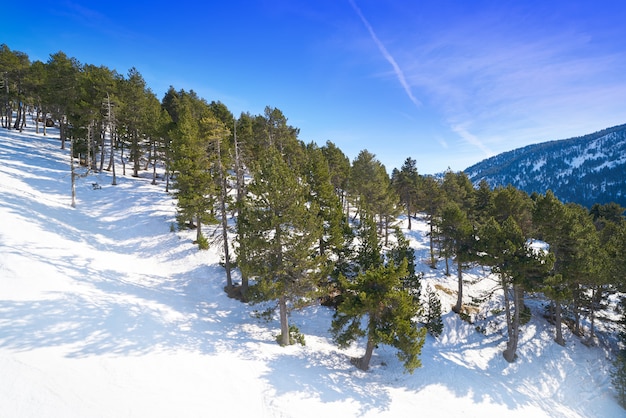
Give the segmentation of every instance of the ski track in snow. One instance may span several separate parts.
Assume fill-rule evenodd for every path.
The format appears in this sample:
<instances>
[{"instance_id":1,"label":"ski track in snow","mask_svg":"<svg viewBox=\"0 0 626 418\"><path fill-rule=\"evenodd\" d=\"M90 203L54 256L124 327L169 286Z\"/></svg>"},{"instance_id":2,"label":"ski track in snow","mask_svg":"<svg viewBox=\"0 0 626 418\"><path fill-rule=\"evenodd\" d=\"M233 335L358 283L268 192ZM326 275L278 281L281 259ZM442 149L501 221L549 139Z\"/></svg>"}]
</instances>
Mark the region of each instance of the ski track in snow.
<instances>
[{"instance_id":1,"label":"ski track in snow","mask_svg":"<svg viewBox=\"0 0 626 418\"><path fill-rule=\"evenodd\" d=\"M33 133L32 127L21 133L0 129L0 371L0 417L243 416L280 417L358 416L363 417L433 416L574 417L617 417L626 415L616 402L609 377L609 353L605 347L587 347L565 329L566 347L553 343L553 329L540 317L541 301L528 301L536 313L522 331L517 362L508 365L501 354L506 342L502 318L493 313L498 301L483 305L475 325L464 322L448 310L454 299L456 276L446 277L441 263L435 271L428 268L427 226L423 221L415 221L413 231L405 231L416 251L418 267L424 274L424 285L438 283L452 293L438 292L444 309L444 333L438 338L428 337L421 356L423 367L405 375L392 347L381 346L375 351L370 372L354 369L348 358L362 354L363 343L342 351L333 344L328 330L333 312L320 306L293 313L292 320L306 337L306 346L279 347L275 342L278 321L264 322L253 317L255 308L227 298L222 290L225 280L218 247L199 252L192 243L193 232L168 230L175 219L175 205L162 184L151 185L151 179L118 175L118 185L112 187L110 173L91 174L77 180L77 208L70 208L69 152L61 150L57 131L52 129L47 137ZM494 286L494 281L484 280L466 288L467 301ZM469 282L485 275L480 268L465 275ZM97 191L91 187L96 181L103 187ZM485 334L475 331L478 325L485 327Z\"/></svg>"}]
</instances>

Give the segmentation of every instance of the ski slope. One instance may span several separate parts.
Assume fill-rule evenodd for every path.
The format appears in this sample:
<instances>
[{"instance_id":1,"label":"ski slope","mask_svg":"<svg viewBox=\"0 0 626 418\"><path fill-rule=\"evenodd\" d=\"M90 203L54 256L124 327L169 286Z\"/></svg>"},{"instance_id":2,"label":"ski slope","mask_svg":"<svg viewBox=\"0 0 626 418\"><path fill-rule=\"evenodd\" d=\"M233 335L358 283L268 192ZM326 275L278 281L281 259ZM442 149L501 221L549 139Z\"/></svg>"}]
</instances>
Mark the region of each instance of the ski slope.
<instances>
[{"instance_id":1,"label":"ski slope","mask_svg":"<svg viewBox=\"0 0 626 418\"><path fill-rule=\"evenodd\" d=\"M333 312L319 305L294 314L292 320L306 337L306 346L278 347L274 336L279 332L277 320L266 322L253 317L256 308L225 297L219 247L200 252L193 243L194 231L169 231L175 220L175 203L162 184L151 185L151 179L118 176L118 186L112 186L109 172L78 178L76 208L71 208L69 152L61 149L57 131L37 136L31 126L22 133L0 129L0 387L0 417L327 417L487 416L514 417L624 417L626 413L616 402L610 379L610 353L605 343L589 348L565 329L566 347L553 343L553 331L538 312L523 329L516 363L508 364L501 355L506 342L502 317L498 317L496 299L477 313L480 323L470 325L448 310L455 297L442 289L456 289L455 276L445 277L443 269L431 270L422 261L427 256L426 225L420 221L407 235L414 246L426 284L439 285L444 310L444 333L437 339L429 336L422 352L423 367L405 375L392 347L381 346L375 351L370 372L354 369L348 358L362 354L363 344L342 351L333 344L328 331ZM488 279L467 287L468 300L495 285ZM469 281L487 274L478 268L467 276ZM529 299L528 304L538 311L544 301ZM477 324L485 328L484 334L476 331ZM102 186L94 191L92 183Z\"/></svg>"}]
</instances>

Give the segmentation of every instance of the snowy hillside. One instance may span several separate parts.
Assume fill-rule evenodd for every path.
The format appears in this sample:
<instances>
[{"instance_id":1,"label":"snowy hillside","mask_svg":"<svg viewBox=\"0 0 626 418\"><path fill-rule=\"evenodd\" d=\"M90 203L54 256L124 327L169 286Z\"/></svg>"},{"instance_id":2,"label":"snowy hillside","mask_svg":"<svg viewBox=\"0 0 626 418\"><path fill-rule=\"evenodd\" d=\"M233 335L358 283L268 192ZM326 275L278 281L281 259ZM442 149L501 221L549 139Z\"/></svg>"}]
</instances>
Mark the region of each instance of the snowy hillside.
<instances>
[{"instance_id":1,"label":"snowy hillside","mask_svg":"<svg viewBox=\"0 0 626 418\"><path fill-rule=\"evenodd\" d=\"M370 372L362 372L351 365L348 357L362 354L363 345L340 351L332 342L328 333L332 312L325 307L310 307L292 318L306 337L306 346L280 347L274 340L278 325L253 318L254 308L226 297L222 289L225 281L217 248L202 252L192 243L193 232L169 232L175 217L175 205L162 185L151 186L150 179L118 177L118 186L111 186L108 173L94 174L78 180L76 209L71 209L69 157L54 132L46 138L29 130L22 134L2 129L0 133L0 390L0 417L353 417L461 416L466 417L621 417L626 413L615 401L610 382L607 345L589 348L568 332L565 348L554 343L551 327L537 313L523 329L516 363L508 364L501 355L506 342L496 300L484 304L475 312L476 324L465 323L449 311L456 280L419 263L427 283L438 286L445 310L444 332L437 340L429 336L421 355L423 366L412 375L405 374L391 347L381 346L375 351ZM426 225L422 223L407 232L420 260L427 258ZM468 287L468 302L495 284L487 279ZM538 312L543 301L530 298L529 305ZM487 275L479 268L468 277L469 281ZM103 187L95 191L91 183L98 183Z\"/></svg>"},{"instance_id":2,"label":"snowy hillside","mask_svg":"<svg viewBox=\"0 0 626 418\"><path fill-rule=\"evenodd\" d=\"M469 178L476 184L484 179L493 187L511 185L530 194L534 192L544 194L548 190L552 190L559 199L566 202L574 202L590 208L596 203L604 204L614 202L626 207L626 178L624 174L626 167L626 125L621 125L581 137L535 144L500 154L480 162L466 169Z\"/></svg>"}]
</instances>

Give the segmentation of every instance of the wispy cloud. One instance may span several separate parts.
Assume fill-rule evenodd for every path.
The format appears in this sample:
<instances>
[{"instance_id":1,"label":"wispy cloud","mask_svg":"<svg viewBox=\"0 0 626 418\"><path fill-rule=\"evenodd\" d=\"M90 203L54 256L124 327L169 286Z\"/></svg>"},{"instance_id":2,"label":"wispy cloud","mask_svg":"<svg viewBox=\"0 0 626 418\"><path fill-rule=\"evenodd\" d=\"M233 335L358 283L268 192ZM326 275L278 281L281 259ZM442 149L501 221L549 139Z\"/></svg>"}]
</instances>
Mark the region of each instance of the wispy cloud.
<instances>
[{"instance_id":1,"label":"wispy cloud","mask_svg":"<svg viewBox=\"0 0 626 418\"><path fill-rule=\"evenodd\" d=\"M626 90L626 82L622 74L626 60L614 50L603 50L603 45L583 29L572 24L567 27L549 30L539 27L500 26L476 19L468 19L448 28L431 28L420 33L420 42L408 40L405 55L413 60L405 60L405 74L410 85L419 89L438 110L450 129L464 142L485 155L542 140L558 139L583 134L615 124L621 123L618 116L625 106L618 96ZM515 19L500 19L508 22Z\"/></svg>"},{"instance_id":2,"label":"wispy cloud","mask_svg":"<svg viewBox=\"0 0 626 418\"><path fill-rule=\"evenodd\" d=\"M410 100L417 106L421 106L421 102L413 95L411 88L405 77L404 73L394 58L379 39L370 23L364 16L360 9L353 0L348 1L368 31L372 39L385 59L387 60L392 67L395 74L399 82Z\"/></svg>"}]
</instances>

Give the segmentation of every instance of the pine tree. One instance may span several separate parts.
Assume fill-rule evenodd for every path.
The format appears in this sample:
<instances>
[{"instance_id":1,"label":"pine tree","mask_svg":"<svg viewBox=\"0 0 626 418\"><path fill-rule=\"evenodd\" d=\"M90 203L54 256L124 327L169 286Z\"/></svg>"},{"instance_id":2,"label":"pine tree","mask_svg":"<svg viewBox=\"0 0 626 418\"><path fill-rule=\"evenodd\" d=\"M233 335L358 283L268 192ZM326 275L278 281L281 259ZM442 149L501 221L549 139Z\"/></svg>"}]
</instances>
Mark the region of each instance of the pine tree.
<instances>
[{"instance_id":1,"label":"pine tree","mask_svg":"<svg viewBox=\"0 0 626 418\"><path fill-rule=\"evenodd\" d=\"M421 187L418 196L418 208L424 212L426 216L429 228L430 265L432 269L436 269L435 244L438 235L437 224L441 213L441 209L444 201L444 195L441 186L436 178L432 176L421 177Z\"/></svg>"},{"instance_id":2,"label":"pine tree","mask_svg":"<svg viewBox=\"0 0 626 418\"><path fill-rule=\"evenodd\" d=\"M331 332L339 347L345 348L361 337L366 337L366 349L364 355L352 361L360 370L368 370L375 347L379 344L388 344L398 349L397 356L402 361L407 372L411 373L417 368L422 366L419 358L425 339L426 328L419 328L414 319L420 312L420 306L415 303L411 295L402 287L401 278L407 276L406 261L397 267L393 262L369 269L359 274L354 280L348 281L345 277L340 278L343 286L347 290L342 303L338 306L332 321ZM362 326L363 318L367 318L366 325Z\"/></svg>"},{"instance_id":3,"label":"pine tree","mask_svg":"<svg viewBox=\"0 0 626 418\"><path fill-rule=\"evenodd\" d=\"M228 204L227 175L227 171L225 163L227 153L223 151L224 145L230 134L230 132L223 122L214 115L212 110L211 114L202 118L200 122L201 134L212 146L215 157L213 163L212 176L214 183L214 190L216 191L222 232L221 238L224 260L224 266L226 274L226 289L227 293L231 294L233 287L231 272L231 267L230 246L228 236L228 229L227 208ZM215 109L223 109L223 106L216 106Z\"/></svg>"},{"instance_id":4,"label":"pine tree","mask_svg":"<svg viewBox=\"0 0 626 418\"><path fill-rule=\"evenodd\" d=\"M476 242L473 228L466 214L456 202L452 201L448 201L442 209L438 230L440 231L441 241L441 248L446 259L453 256L456 258L458 291L457 292L457 301L453 309L457 313L461 312L463 297L463 270L467 268L467 264L475 259L474 255L475 251L474 247ZM446 262L446 274L449 266Z\"/></svg>"},{"instance_id":5,"label":"pine tree","mask_svg":"<svg viewBox=\"0 0 626 418\"><path fill-rule=\"evenodd\" d=\"M347 191L351 165L349 159L336 145L329 141L327 141L325 145L321 149L326 159L331 175L331 183L334 187L336 195L340 198L342 207L346 212L346 218L348 215L348 208L346 196Z\"/></svg>"},{"instance_id":6,"label":"pine tree","mask_svg":"<svg viewBox=\"0 0 626 418\"><path fill-rule=\"evenodd\" d=\"M363 212L360 221L357 232L357 235L359 242L356 253L357 268L359 272L363 272L373 267L378 267L383 263L382 246L380 243L375 222L370 212Z\"/></svg>"},{"instance_id":7,"label":"pine tree","mask_svg":"<svg viewBox=\"0 0 626 418\"><path fill-rule=\"evenodd\" d=\"M529 239L523 232L513 217L510 216L501 224L493 217L488 220L479 233L479 238L481 258L483 264L491 267L492 272L498 276L504 293L504 306L507 325L507 346L503 355L508 362L515 361L521 323L521 313L524 309L524 291L536 289L548 275L553 263L551 255L534 250L529 244Z\"/></svg>"},{"instance_id":8,"label":"pine tree","mask_svg":"<svg viewBox=\"0 0 626 418\"><path fill-rule=\"evenodd\" d=\"M407 264L407 275L401 279L404 288L413 298L416 303L419 303L421 296L421 279L423 275L416 273L415 258L415 254L414 250L410 245L409 240L405 237L400 228L396 227L395 230L396 244L389 250L388 257L391 260L397 265L401 265L405 260Z\"/></svg>"},{"instance_id":9,"label":"pine tree","mask_svg":"<svg viewBox=\"0 0 626 418\"><path fill-rule=\"evenodd\" d=\"M343 231L347 223L347 219L343 216L340 199L335 193L331 180L331 172L328 164L321 149L313 143L306 146L306 163L303 167L303 176L309 186L310 200L315 202L320 211L318 215L322 223L323 233L320 239L318 247L321 256L334 251L334 249L343 247L346 244L343 239Z\"/></svg>"},{"instance_id":10,"label":"pine tree","mask_svg":"<svg viewBox=\"0 0 626 418\"><path fill-rule=\"evenodd\" d=\"M438 337L443 330L442 313L441 301L434 290L428 285L426 289L426 293L427 303L425 309L425 327L434 337Z\"/></svg>"},{"instance_id":11,"label":"pine tree","mask_svg":"<svg viewBox=\"0 0 626 418\"><path fill-rule=\"evenodd\" d=\"M419 177L415 160L409 157L404 162L400 170L394 170L392 174L392 182L393 186L400 198L400 202L405 207L408 223L408 229L411 230L412 226L411 218L417 204Z\"/></svg>"},{"instance_id":12,"label":"pine tree","mask_svg":"<svg viewBox=\"0 0 626 418\"><path fill-rule=\"evenodd\" d=\"M556 331L555 341L561 345L565 344L561 331L562 305L574 302L574 316L576 320L576 329L578 329L579 317L581 288L585 286L590 288L595 296L601 296L600 292L602 273L597 267L602 258L597 234L590 216L585 209L579 206L570 204L566 205L560 202L550 190L543 196L538 196L533 213L533 221L538 233L538 237L549 244L549 251L554 257L554 264L551 276L545 280L543 292L553 301ZM594 308L590 305L592 324Z\"/></svg>"},{"instance_id":13,"label":"pine tree","mask_svg":"<svg viewBox=\"0 0 626 418\"><path fill-rule=\"evenodd\" d=\"M320 211L313 202L306 201L309 195L307 185L289 167L276 147L269 147L261 158L248 189L249 193L243 203L240 216L237 221L239 239L238 254L238 262L243 274L256 281L250 288L252 302L272 301L276 303L267 313L279 310L281 330L278 342L282 345L290 345L289 311L317 301L319 277L323 261L315 247L321 236L320 220L317 215Z\"/></svg>"},{"instance_id":14,"label":"pine tree","mask_svg":"<svg viewBox=\"0 0 626 418\"><path fill-rule=\"evenodd\" d=\"M354 161L352 165L350 176L350 186L351 194L355 201L360 214L365 211L371 212L371 214L379 215L382 213L381 209L384 205L385 197L390 187L390 181L383 166L375 157L375 155L366 150L362 150Z\"/></svg>"},{"instance_id":15,"label":"pine tree","mask_svg":"<svg viewBox=\"0 0 626 418\"><path fill-rule=\"evenodd\" d=\"M192 114L191 105L188 100L181 100L177 108L178 116L175 129L170 133L172 140L172 170L175 174L174 179L174 186L178 209L177 220L180 225L190 225L197 228L197 241L200 245L203 240L201 227L203 223L216 222L210 210L214 207L216 192L211 170L212 166L208 150L210 141L201 135L199 124Z\"/></svg>"},{"instance_id":16,"label":"pine tree","mask_svg":"<svg viewBox=\"0 0 626 418\"><path fill-rule=\"evenodd\" d=\"M362 214L359 236L360 240L357 258L359 269L355 276L351 277L340 276L338 280L342 293L342 301L337 307L331 326L331 333L340 347L346 347L359 338L365 336L367 340L365 356L354 360L354 365L363 370L367 370L375 347L382 342L398 349L398 358L404 362L405 369L412 373L414 369L421 366L419 355L425 339L425 329L419 329L414 319L421 314L421 305L406 287L405 282L410 275L408 267L412 255L398 247L390 253L386 264L382 253L372 216L366 212ZM364 317L367 317L367 325L362 327Z\"/></svg>"}]
</instances>

